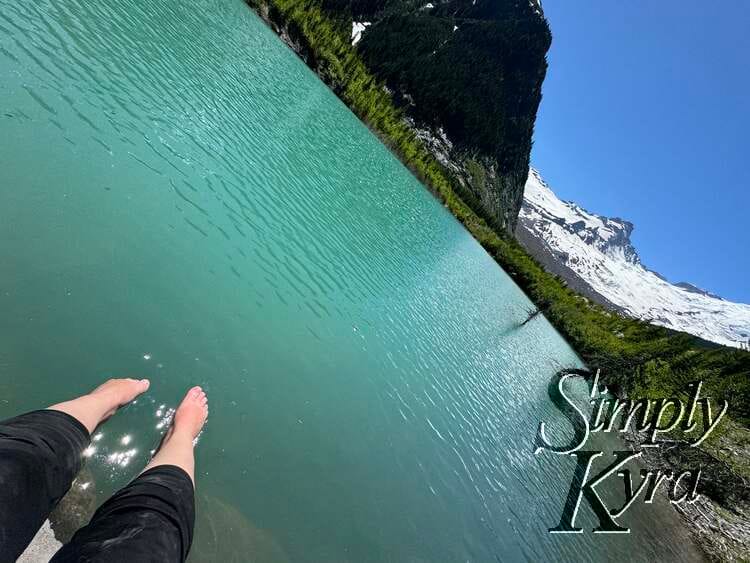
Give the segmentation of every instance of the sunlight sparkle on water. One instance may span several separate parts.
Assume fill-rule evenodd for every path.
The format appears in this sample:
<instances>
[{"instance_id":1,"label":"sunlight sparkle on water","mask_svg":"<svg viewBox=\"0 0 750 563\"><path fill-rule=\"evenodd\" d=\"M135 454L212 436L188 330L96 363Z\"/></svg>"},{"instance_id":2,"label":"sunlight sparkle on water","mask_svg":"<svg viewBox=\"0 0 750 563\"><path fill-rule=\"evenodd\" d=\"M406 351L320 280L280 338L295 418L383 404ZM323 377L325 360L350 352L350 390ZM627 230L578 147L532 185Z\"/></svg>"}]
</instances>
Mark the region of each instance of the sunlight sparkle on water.
<instances>
[{"instance_id":1,"label":"sunlight sparkle on water","mask_svg":"<svg viewBox=\"0 0 750 563\"><path fill-rule=\"evenodd\" d=\"M175 412L175 408L166 408L166 405L162 404L155 412L155 416L160 419L156 426L156 430L160 430L170 425Z\"/></svg>"},{"instance_id":2,"label":"sunlight sparkle on water","mask_svg":"<svg viewBox=\"0 0 750 563\"><path fill-rule=\"evenodd\" d=\"M120 452L114 452L108 456L107 460L110 464L117 465L122 467L126 467L130 462L134 456L138 453L138 449L131 449L126 451Z\"/></svg>"}]
</instances>

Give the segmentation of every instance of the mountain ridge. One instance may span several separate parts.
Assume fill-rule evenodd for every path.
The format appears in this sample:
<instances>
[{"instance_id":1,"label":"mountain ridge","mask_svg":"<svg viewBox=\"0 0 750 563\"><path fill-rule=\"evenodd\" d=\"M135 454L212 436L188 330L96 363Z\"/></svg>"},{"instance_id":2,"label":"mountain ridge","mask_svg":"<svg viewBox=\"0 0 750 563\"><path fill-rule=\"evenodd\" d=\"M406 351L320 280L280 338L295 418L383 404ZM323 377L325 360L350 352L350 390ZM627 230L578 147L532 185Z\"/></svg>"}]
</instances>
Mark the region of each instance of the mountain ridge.
<instances>
[{"instance_id":1,"label":"mountain ridge","mask_svg":"<svg viewBox=\"0 0 750 563\"><path fill-rule=\"evenodd\" d=\"M750 336L750 305L732 302L687 282L673 283L657 272L644 266L630 238L635 225L624 219L599 215L588 211L576 203L559 199L537 171L531 168L526 185L516 233L519 240L548 270L564 279L571 287L590 299L626 315L672 329L688 333L719 344L736 347L746 347Z\"/></svg>"}]
</instances>

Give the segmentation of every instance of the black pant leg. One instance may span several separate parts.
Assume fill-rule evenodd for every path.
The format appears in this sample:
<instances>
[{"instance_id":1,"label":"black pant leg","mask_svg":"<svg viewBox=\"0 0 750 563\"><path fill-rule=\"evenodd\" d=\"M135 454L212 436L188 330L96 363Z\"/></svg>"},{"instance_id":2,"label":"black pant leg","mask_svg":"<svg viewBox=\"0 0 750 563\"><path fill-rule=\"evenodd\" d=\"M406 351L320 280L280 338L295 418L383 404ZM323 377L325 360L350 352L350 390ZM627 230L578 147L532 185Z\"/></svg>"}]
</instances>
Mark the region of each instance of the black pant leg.
<instances>
[{"instance_id":1,"label":"black pant leg","mask_svg":"<svg viewBox=\"0 0 750 563\"><path fill-rule=\"evenodd\" d=\"M14 562L25 549L57 503L68 491L83 462L82 454L90 440L89 433L80 422L68 414L51 410L40 410L0 422L0 563Z\"/></svg>"},{"instance_id":2,"label":"black pant leg","mask_svg":"<svg viewBox=\"0 0 750 563\"><path fill-rule=\"evenodd\" d=\"M145 472L103 504L96 512L88 525L77 532L73 537L53 558L51 563L86 561L111 563L128 562L156 562L160 563L185 562L192 542L195 516L194 493L192 481L185 471L175 466L158 466Z\"/></svg>"}]
</instances>

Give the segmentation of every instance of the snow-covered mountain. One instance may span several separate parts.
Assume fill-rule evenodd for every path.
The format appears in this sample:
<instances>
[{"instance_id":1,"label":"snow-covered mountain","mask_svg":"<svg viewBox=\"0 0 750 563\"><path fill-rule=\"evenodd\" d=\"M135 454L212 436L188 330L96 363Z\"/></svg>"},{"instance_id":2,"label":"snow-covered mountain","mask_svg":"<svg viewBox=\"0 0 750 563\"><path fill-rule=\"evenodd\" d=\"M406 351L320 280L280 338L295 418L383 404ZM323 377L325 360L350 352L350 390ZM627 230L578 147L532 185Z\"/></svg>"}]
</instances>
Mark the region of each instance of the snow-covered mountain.
<instances>
[{"instance_id":1,"label":"snow-covered mountain","mask_svg":"<svg viewBox=\"0 0 750 563\"><path fill-rule=\"evenodd\" d=\"M597 215L589 212L574 203L561 201L542 179L537 171L532 169L525 186L524 202L520 213L516 234L523 245L551 271L561 276L573 288L590 298L630 316L649 320L656 324L695 335L707 340L734 347L747 347L750 336L750 305L731 302L686 283L673 284L657 273L643 266L636 250L630 241L633 225L625 220Z\"/></svg>"}]
</instances>

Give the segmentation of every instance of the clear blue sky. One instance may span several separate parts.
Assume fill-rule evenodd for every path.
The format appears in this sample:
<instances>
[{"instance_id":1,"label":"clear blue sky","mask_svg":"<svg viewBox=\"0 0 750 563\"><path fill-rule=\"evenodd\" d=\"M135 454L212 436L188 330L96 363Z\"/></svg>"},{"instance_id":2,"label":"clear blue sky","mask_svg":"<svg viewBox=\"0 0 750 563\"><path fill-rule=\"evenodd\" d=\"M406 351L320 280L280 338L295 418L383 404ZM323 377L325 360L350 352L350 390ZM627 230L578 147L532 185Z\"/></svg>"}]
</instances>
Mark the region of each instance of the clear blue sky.
<instances>
[{"instance_id":1,"label":"clear blue sky","mask_svg":"<svg viewBox=\"0 0 750 563\"><path fill-rule=\"evenodd\" d=\"M542 0L554 36L536 129L532 163L561 198L575 201L592 212L625 218L635 224L633 239L644 264L674 281L688 281L732 300L750 303L750 32L750 3L734 2L623 0Z\"/></svg>"}]
</instances>

